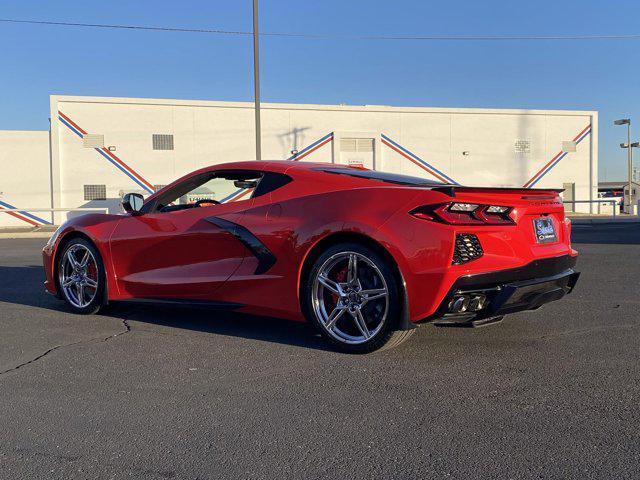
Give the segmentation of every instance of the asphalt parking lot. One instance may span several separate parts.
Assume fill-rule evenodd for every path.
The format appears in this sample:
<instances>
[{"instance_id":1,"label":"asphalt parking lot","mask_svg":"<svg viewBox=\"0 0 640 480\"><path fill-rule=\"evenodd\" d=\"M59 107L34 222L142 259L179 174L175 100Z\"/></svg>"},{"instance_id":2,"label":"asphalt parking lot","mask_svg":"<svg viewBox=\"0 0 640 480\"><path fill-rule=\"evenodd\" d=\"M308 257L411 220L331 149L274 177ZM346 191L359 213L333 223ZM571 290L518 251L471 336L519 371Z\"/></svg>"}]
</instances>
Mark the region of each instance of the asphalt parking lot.
<instances>
[{"instance_id":1,"label":"asphalt parking lot","mask_svg":"<svg viewBox=\"0 0 640 480\"><path fill-rule=\"evenodd\" d=\"M303 324L203 310L116 305L106 316L82 317L67 313L60 302L42 292L41 239L0 240L0 478L158 478L162 479L273 478L640 478L640 226L634 223L574 227L574 245L580 252L581 280L573 294L536 312L513 315L500 324L478 329L446 329L426 326L398 349L366 356L351 356L332 352Z\"/></svg>"}]
</instances>

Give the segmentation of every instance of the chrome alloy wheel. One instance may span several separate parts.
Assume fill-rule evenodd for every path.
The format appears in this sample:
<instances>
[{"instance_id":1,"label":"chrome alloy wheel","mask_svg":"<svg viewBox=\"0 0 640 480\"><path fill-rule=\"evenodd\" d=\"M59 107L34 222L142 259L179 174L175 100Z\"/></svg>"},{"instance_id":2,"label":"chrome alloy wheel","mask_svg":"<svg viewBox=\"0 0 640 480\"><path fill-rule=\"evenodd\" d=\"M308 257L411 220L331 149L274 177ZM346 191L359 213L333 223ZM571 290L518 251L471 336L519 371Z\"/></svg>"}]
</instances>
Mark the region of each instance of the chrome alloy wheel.
<instances>
[{"instance_id":1,"label":"chrome alloy wheel","mask_svg":"<svg viewBox=\"0 0 640 480\"><path fill-rule=\"evenodd\" d=\"M377 266L364 255L350 251L344 251L336 254L327 259L319 269L314 280L312 290L312 305L316 316L327 333L340 342L351 344L361 344L373 337L383 328L389 309L389 291L384 277Z\"/></svg>"},{"instance_id":2,"label":"chrome alloy wheel","mask_svg":"<svg viewBox=\"0 0 640 480\"><path fill-rule=\"evenodd\" d=\"M94 299L98 290L98 266L95 258L92 252L85 246L81 244L75 244L66 250L60 264L58 276L60 287L66 299L76 308L86 308Z\"/></svg>"}]
</instances>

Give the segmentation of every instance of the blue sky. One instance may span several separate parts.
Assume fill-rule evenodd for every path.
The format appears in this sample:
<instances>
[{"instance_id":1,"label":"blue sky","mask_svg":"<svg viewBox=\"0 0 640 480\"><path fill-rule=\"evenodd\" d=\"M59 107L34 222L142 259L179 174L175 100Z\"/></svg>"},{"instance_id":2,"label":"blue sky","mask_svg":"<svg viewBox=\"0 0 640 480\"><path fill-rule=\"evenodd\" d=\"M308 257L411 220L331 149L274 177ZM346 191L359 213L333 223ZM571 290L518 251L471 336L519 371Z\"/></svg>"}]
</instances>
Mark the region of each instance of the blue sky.
<instances>
[{"instance_id":1,"label":"blue sky","mask_svg":"<svg viewBox=\"0 0 640 480\"><path fill-rule=\"evenodd\" d=\"M615 118L635 116L637 137L640 137L640 40L509 42L426 42L263 38L261 45L262 101L302 103L334 103L458 107L477 107L599 110L600 114L600 178L612 180L626 177L626 156L618 146L623 139L623 129L611 125ZM252 100L252 38L188 33L150 32L0 24L1 65L0 76L0 129L47 129L48 94L61 94L230 100ZM325 0L321 1L261 0L261 30L267 31L354 35L511 35L640 34L640 3L620 0L508 1L429 1ZM181 2L151 1L4 0L0 5L0 17L75 22L134 24L251 31L251 0L185 0Z\"/></svg>"}]
</instances>

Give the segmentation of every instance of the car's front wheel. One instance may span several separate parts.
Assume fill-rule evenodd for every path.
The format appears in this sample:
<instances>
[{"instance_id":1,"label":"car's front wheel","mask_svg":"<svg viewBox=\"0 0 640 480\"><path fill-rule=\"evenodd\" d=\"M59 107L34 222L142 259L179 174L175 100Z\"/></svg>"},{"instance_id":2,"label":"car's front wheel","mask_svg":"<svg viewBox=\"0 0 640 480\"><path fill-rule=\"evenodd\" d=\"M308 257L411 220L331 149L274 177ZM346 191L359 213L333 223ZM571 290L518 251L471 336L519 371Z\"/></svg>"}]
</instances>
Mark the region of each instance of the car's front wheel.
<instances>
[{"instance_id":1,"label":"car's front wheel","mask_svg":"<svg viewBox=\"0 0 640 480\"><path fill-rule=\"evenodd\" d=\"M402 307L399 286L390 264L377 253L364 245L353 243L344 243L330 247L317 258L307 277L303 294L303 309L307 318L320 332L327 339L344 351L355 353L364 353L397 345L410 336L413 330L397 331L398 321Z\"/></svg>"},{"instance_id":2,"label":"car's front wheel","mask_svg":"<svg viewBox=\"0 0 640 480\"><path fill-rule=\"evenodd\" d=\"M74 238L64 245L62 253L59 257L57 267L58 285L61 296L74 313L83 314L92 314L97 312L103 303L105 283L105 276L103 262L97 249L92 243L83 238Z\"/></svg>"}]
</instances>

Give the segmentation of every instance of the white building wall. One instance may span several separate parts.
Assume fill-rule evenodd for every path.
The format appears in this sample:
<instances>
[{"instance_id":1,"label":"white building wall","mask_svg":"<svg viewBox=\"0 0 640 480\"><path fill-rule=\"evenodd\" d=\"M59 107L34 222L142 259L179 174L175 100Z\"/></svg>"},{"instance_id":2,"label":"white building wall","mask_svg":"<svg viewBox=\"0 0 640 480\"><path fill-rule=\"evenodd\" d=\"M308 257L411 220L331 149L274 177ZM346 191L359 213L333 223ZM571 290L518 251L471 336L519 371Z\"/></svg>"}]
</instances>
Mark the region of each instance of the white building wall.
<instances>
[{"instance_id":1,"label":"white building wall","mask_svg":"<svg viewBox=\"0 0 640 480\"><path fill-rule=\"evenodd\" d=\"M48 131L0 131L0 212L9 208L50 208L51 203L50 192L49 137ZM51 222L51 214L47 212L31 212L30 215L21 214L11 215L4 213L0 213L0 227L26 227L44 223L32 217Z\"/></svg>"},{"instance_id":2,"label":"white building wall","mask_svg":"<svg viewBox=\"0 0 640 480\"><path fill-rule=\"evenodd\" d=\"M433 174L381 142L384 135L434 168L461 184L485 186L523 186L562 150L562 142L571 140L590 124L593 130L577 146L575 152L567 153L534 187L562 188L564 183L575 183L575 198L586 200L597 197L597 112L418 108L371 106L344 106L263 104L262 117L263 133L262 150L264 159L287 159L294 149L299 151L332 132L334 139L303 159L315 161L340 161L340 138L374 138L376 169L433 178ZM151 185L163 185L186 173L207 165L255 158L253 103L52 96L51 103L55 205L67 208L98 205L83 199L83 184L107 184L108 203L115 209L122 191L144 191L142 186L107 160L95 149L83 147L82 139L57 117L60 111L87 133L104 135L106 147L112 147L112 154ZM153 133L174 135L174 150L160 151L151 149ZM530 145L525 153L516 153L515 143L519 140ZM583 205L577 209L584 211L590 207Z\"/></svg>"}]
</instances>

